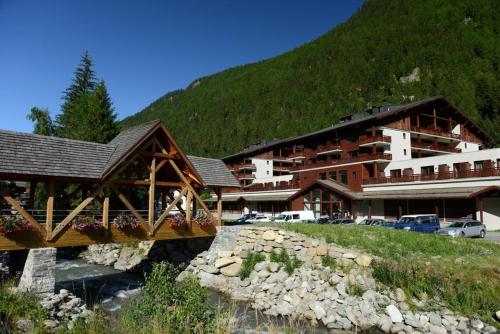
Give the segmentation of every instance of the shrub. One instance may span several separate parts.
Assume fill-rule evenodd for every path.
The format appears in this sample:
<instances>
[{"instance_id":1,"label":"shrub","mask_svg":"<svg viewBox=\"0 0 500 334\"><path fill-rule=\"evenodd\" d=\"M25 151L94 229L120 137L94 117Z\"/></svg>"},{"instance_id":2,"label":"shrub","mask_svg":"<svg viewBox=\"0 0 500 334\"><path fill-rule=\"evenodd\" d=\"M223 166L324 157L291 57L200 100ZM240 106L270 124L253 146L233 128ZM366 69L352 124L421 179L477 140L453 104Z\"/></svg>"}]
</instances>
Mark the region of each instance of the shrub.
<instances>
[{"instance_id":1,"label":"shrub","mask_svg":"<svg viewBox=\"0 0 500 334\"><path fill-rule=\"evenodd\" d=\"M225 310L220 310L207 304L208 293L206 289L200 286L196 278L189 276L180 283L176 283L175 279L179 273L178 268L170 264L163 262L154 265L151 274L146 276L145 284L138 299L131 302L122 312L119 319L119 331L125 333L212 333L221 317L225 317Z\"/></svg>"},{"instance_id":2,"label":"shrub","mask_svg":"<svg viewBox=\"0 0 500 334\"><path fill-rule=\"evenodd\" d=\"M270 254L270 259L272 262L281 263L284 267L285 271L290 275L294 272L294 270L298 268L302 265L302 261L301 261L294 255L291 259L287 252L283 249L281 249L280 253L278 253L273 250Z\"/></svg>"},{"instance_id":3,"label":"shrub","mask_svg":"<svg viewBox=\"0 0 500 334\"><path fill-rule=\"evenodd\" d=\"M363 287L357 284L353 284L351 285L350 285L348 290L350 294L360 297L364 294L365 290Z\"/></svg>"},{"instance_id":4,"label":"shrub","mask_svg":"<svg viewBox=\"0 0 500 334\"><path fill-rule=\"evenodd\" d=\"M252 252L243 260L241 268L239 274L240 279L243 280L248 277L249 277L255 266L258 262L261 262L265 260L265 256L263 254L259 253L254 253Z\"/></svg>"},{"instance_id":5,"label":"shrub","mask_svg":"<svg viewBox=\"0 0 500 334\"><path fill-rule=\"evenodd\" d=\"M322 266L324 267L328 267L334 270L339 267L336 261L333 257L331 257L328 255L325 256L323 256L321 260L322 260Z\"/></svg>"},{"instance_id":6,"label":"shrub","mask_svg":"<svg viewBox=\"0 0 500 334\"><path fill-rule=\"evenodd\" d=\"M131 230L137 228L139 225L139 221L134 217L126 215L120 214L113 220L113 224L117 229L124 230Z\"/></svg>"}]
</instances>

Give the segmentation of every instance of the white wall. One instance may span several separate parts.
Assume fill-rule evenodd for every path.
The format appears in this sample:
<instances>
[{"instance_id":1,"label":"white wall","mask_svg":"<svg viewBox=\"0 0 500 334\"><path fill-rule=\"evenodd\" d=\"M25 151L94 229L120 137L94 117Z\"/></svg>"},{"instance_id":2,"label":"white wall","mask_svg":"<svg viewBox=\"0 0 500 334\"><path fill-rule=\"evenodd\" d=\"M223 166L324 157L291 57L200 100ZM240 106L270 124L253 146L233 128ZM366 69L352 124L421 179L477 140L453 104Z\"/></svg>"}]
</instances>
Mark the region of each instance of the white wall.
<instances>
[{"instance_id":1,"label":"white wall","mask_svg":"<svg viewBox=\"0 0 500 334\"><path fill-rule=\"evenodd\" d=\"M470 152L479 151L480 145L476 143L468 142L460 142L457 146L457 148L461 149L463 153L466 152Z\"/></svg>"},{"instance_id":2,"label":"white wall","mask_svg":"<svg viewBox=\"0 0 500 334\"><path fill-rule=\"evenodd\" d=\"M486 226L487 230L500 230L500 200L497 196L496 198L490 197L491 198L485 197L483 200L484 211L483 212L483 222ZM477 219L481 218L480 217L480 211L478 210L476 214ZM476 206L479 210L478 202Z\"/></svg>"},{"instance_id":3,"label":"white wall","mask_svg":"<svg viewBox=\"0 0 500 334\"><path fill-rule=\"evenodd\" d=\"M273 176L273 162L272 160L260 159L254 159L256 158L252 159L252 165L253 163L256 167L256 171L252 174L257 178L255 179L259 179Z\"/></svg>"},{"instance_id":4,"label":"white wall","mask_svg":"<svg viewBox=\"0 0 500 334\"><path fill-rule=\"evenodd\" d=\"M365 201L360 201L356 202L356 216L357 214L356 223L360 223L363 219L367 219L368 217L368 200L363 200ZM383 219L385 218L384 213L384 201L382 200L372 200L372 213L371 218L376 219Z\"/></svg>"},{"instance_id":5,"label":"white wall","mask_svg":"<svg viewBox=\"0 0 500 334\"><path fill-rule=\"evenodd\" d=\"M410 133L398 130L391 129L387 128L383 128L383 136L391 136L390 152L385 153L392 153L392 160L396 161L403 160L407 160L411 159L411 138ZM406 155L404 154L404 150L406 150Z\"/></svg>"},{"instance_id":6,"label":"white wall","mask_svg":"<svg viewBox=\"0 0 500 334\"><path fill-rule=\"evenodd\" d=\"M453 153L423 158L417 158L406 161L391 161L384 170L386 176L390 176L390 170L397 169L413 168L413 172L420 175L421 167L433 165L435 168L435 173L437 173L439 164L446 164L450 167L450 171L453 171L453 163L470 162L472 169L474 165L474 161L487 160L491 160L495 161L500 158L500 148L494 148L496 149L479 150L479 151L460 153Z\"/></svg>"},{"instance_id":7,"label":"white wall","mask_svg":"<svg viewBox=\"0 0 500 334\"><path fill-rule=\"evenodd\" d=\"M288 181L292 180L293 176L291 173L290 175L272 176L271 177L259 178L254 179L252 183L254 184L259 183L267 183L271 182L275 183L283 181Z\"/></svg>"}]
</instances>

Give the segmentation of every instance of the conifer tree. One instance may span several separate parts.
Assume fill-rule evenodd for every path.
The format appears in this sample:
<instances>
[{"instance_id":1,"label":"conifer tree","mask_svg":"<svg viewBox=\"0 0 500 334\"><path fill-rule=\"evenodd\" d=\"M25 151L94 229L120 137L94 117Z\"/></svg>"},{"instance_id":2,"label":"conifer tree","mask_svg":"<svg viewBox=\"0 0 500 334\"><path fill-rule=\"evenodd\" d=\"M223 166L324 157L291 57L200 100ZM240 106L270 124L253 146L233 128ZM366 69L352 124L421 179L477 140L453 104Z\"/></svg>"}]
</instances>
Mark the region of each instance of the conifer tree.
<instances>
[{"instance_id":1,"label":"conifer tree","mask_svg":"<svg viewBox=\"0 0 500 334\"><path fill-rule=\"evenodd\" d=\"M27 119L34 122L34 128L33 133L48 136L54 136L54 125L49 113L47 109L42 109L34 106L31 110L30 114L27 115Z\"/></svg>"}]
</instances>

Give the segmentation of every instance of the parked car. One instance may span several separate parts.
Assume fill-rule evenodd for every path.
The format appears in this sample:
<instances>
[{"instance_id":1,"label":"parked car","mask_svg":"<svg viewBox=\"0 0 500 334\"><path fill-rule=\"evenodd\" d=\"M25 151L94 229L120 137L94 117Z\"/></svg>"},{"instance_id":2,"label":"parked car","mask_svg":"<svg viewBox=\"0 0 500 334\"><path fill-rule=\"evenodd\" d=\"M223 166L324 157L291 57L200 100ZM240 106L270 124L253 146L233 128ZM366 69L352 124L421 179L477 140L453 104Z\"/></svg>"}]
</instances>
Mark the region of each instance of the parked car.
<instances>
[{"instance_id":1,"label":"parked car","mask_svg":"<svg viewBox=\"0 0 500 334\"><path fill-rule=\"evenodd\" d=\"M316 220L315 219L313 211L307 210L303 210L305 211L287 211L283 212L274 219L274 222L289 222L287 223L303 222L312 220Z\"/></svg>"},{"instance_id":2,"label":"parked car","mask_svg":"<svg viewBox=\"0 0 500 334\"><path fill-rule=\"evenodd\" d=\"M330 220L331 220L329 216L325 215L324 216L320 216L319 218L312 222L315 222L313 223L324 224L329 224Z\"/></svg>"},{"instance_id":3,"label":"parked car","mask_svg":"<svg viewBox=\"0 0 500 334\"><path fill-rule=\"evenodd\" d=\"M364 219L357 225L366 226L377 226L381 225L384 221L383 219Z\"/></svg>"},{"instance_id":4,"label":"parked car","mask_svg":"<svg viewBox=\"0 0 500 334\"><path fill-rule=\"evenodd\" d=\"M401 217L394 226L395 229L401 229L405 230L426 233L434 233L440 229L440 222L438 216L434 214L424 214L422 215L406 215Z\"/></svg>"},{"instance_id":5,"label":"parked car","mask_svg":"<svg viewBox=\"0 0 500 334\"><path fill-rule=\"evenodd\" d=\"M261 215L260 215L253 218L247 220L246 222L249 223L265 222L269 222L272 220L269 217Z\"/></svg>"},{"instance_id":6,"label":"parked car","mask_svg":"<svg viewBox=\"0 0 500 334\"><path fill-rule=\"evenodd\" d=\"M476 220L459 220L446 227L439 230L438 233L442 235L446 235L454 237L477 237L484 238L486 234L486 226L480 222Z\"/></svg>"},{"instance_id":7,"label":"parked car","mask_svg":"<svg viewBox=\"0 0 500 334\"><path fill-rule=\"evenodd\" d=\"M385 222L385 220L383 219L373 219L370 226L382 226Z\"/></svg>"},{"instance_id":8,"label":"parked car","mask_svg":"<svg viewBox=\"0 0 500 334\"><path fill-rule=\"evenodd\" d=\"M248 220L256 217L258 215L255 213L251 213L253 214L245 214L241 217L236 220L235 223L240 224L242 224L247 223L247 219Z\"/></svg>"},{"instance_id":9,"label":"parked car","mask_svg":"<svg viewBox=\"0 0 500 334\"><path fill-rule=\"evenodd\" d=\"M366 226L371 225L372 221L372 219L364 219L357 225L362 225Z\"/></svg>"},{"instance_id":10,"label":"parked car","mask_svg":"<svg viewBox=\"0 0 500 334\"><path fill-rule=\"evenodd\" d=\"M398 222L396 221L391 220L387 220L385 221L380 225L378 226L383 227L390 228L394 228L394 225Z\"/></svg>"}]
</instances>

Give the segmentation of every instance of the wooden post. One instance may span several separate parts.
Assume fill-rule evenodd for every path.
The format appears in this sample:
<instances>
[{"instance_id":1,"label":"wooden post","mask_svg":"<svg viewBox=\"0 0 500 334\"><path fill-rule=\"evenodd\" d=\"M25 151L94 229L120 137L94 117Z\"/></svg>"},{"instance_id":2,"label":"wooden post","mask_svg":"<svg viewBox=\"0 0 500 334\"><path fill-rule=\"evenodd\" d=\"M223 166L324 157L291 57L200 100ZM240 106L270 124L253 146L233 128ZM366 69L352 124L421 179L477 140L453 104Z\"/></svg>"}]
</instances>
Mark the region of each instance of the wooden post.
<instances>
[{"instance_id":1,"label":"wooden post","mask_svg":"<svg viewBox=\"0 0 500 334\"><path fill-rule=\"evenodd\" d=\"M188 191L187 193L186 200L186 206L185 210L186 214L186 221L189 226L191 224L192 216L192 212L191 207L193 194L192 191Z\"/></svg>"},{"instance_id":2,"label":"wooden post","mask_svg":"<svg viewBox=\"0 0 500 334\"><path fill-rule=\"evenodd\" d=\"M372 213L372 202L370 199L368 202L368 218L371 219Z\"/></svg>"},{"instance_id":3,"label":"wooden post","mask_svg":"<svg viewBox=\"0 0 500 334\"><path fill-rule=\"evenodd\" d=\"M403 209L401 204L399 204L398 209L398 220L403 214Z\"/></svg>"},{"instance_id":4,"label":"wooden post","mask_svg":"<svg viewBox=\"0 0 500 334\"><path fill-rule=\"evenodd\" d=\"M352 203L351 207L352 211L352 215L353 219L356 219L357 217L357 213L356 215L357 207L356 202L355 200L352 200L351 204Z\"/></svg>"},{"instance_id":5,"label":"wooden post","mask_svg":"<svg viewBox=\"0 0 500 334\"><path fill-rule=\"evenodd\" d=\"M149 192L148 213L148 223L151 230L152 230L155 222L154 215L155 211L154 207L155 197L155 187L156 181L155 183L156 165L156 160L157 159L153 158L151 164L150 175L149 179L150 183Z\"/></svg>"},{"instance_id":6,"label":"wooden post","mask_svg":"<svg viewBox=\"0 0 500 334\"><path fill-rule=\"evenodd\" d=\"M482 195L480 198L479 196L479 200L480 216L480 220L482 224L484 221L483 217L484 205Z\"/></svg>"},{"instance_id":7,"label":"wooden post","mask_svg":"<svg viewBox=\"0 0 500 334\"><path fill-rule=\"evenodd\" d=\"M54 198L55 186L54 181L55 180L51 179L48 182L48 195L46 209L46 224L47 238L50 238L52 232L53 226L53 214Z\"/></svg>"},{"instance_id":8,"label":"wooden post","mask_svg":"<svg viewBox=\"0 0 500 334\"><path fill-rule=\"evenodd\" d=\"M104 194L103 207L102 220L104 228L107 229L109 228L109 189L105 187Z\"/></svg>"},{"instance_id":9,"label":"wooden post","mask_svg":"<svg viewBox=\"0 0 500 334\"><path fill-rule=\"evenodd\" d=\"M218 189L215 189L215 190L217 197L217 222L219 226L221 226L223 225L222 216L222 191L219 187Z\"/></svg>"}]
</instances>

